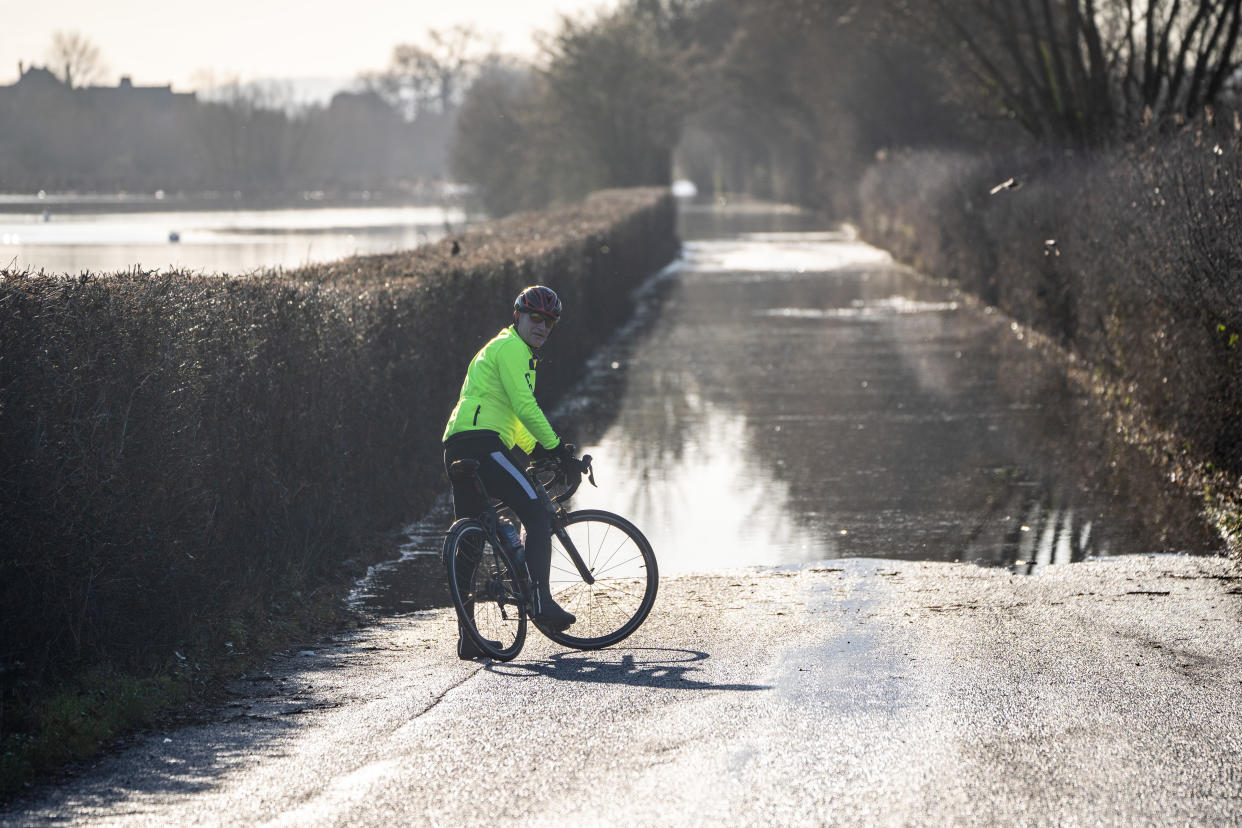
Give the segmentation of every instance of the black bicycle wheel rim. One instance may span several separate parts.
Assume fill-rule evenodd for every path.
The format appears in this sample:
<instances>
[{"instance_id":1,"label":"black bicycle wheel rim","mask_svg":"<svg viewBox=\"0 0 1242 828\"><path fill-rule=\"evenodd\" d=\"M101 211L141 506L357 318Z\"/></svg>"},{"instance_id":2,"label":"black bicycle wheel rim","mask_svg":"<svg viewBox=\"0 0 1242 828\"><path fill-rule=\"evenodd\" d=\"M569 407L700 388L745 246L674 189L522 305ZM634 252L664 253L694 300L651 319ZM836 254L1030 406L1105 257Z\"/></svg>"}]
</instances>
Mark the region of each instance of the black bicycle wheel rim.
<instances>
[{"instance_id":1,"label":"black bicycle wheel rim","mask_svg":"<svg viewBox=\"0 0 1242 828\"><path fill-rule=\"evenodd\" d=\"M559 605L576 616L575 623L563 631L548 630L536 623L541 632L556 643L577 649L590 650L614 645L632 634L645 620L654 604L658 587L658 569L653 549L641 532L624 517L601 510L581 510L568 514L563 526L597 581L592 585L585 584L558 537L553 536L550 588Z\"/></svg>"},{"instance_id":2,"label":"black bicycle wheel rim","mask_svg":"<svg viewBox=\"0 0 1242 828\"><path fill-rule=\"evenodd\" d=\"M510 661L520 653L526 636L527 617L516 567L505 550L493 544L483 524L475 519L461 519L453 525L446 536L443 554L452 598L461 627L480 649L497 661Z\"/></svg>"}]
</instances>

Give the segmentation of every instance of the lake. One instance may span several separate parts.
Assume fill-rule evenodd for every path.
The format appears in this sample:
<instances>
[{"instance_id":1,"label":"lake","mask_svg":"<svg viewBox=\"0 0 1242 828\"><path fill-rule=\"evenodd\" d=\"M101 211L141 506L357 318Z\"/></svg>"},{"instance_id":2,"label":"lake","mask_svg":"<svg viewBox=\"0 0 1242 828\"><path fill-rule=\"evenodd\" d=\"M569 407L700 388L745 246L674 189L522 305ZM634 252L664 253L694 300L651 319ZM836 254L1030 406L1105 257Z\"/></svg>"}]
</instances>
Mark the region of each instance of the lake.
<instances>
[{"instance_id":1,"label":"lake","mask_svg":"<svg viewBox=\"0 0 1242 828\"><path fill-rule=\"evenodd\" d=\"M111 196L99 200L0 196L0 270L42 270L59 273L102 272L132 269L177 269L235 274L271 267L289 268L361 254L389 253L426 244L458 231L473 218L458 206L349 205L345 206L292 206L239 209L182 209L150 196L138 201Z\"/></svg>"}]
</instances>

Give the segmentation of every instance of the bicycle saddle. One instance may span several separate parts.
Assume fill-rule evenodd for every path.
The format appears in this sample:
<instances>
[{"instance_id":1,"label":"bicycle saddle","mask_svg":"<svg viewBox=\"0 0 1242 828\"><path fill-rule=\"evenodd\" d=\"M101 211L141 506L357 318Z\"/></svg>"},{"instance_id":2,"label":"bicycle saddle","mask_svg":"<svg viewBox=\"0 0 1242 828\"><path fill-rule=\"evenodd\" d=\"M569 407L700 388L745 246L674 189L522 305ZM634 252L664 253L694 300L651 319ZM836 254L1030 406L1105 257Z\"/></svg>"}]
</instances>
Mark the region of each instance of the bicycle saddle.
<instances>
[{"instance_id":1,"label":"bicycle saddle","mask_svg":"<svg viewBox=\"0 0 1242 828\"><path fill-rule=\"evenodd\" d=\"M449 466L449 474L452 479L457 480L469 480L475 477L480 465L479 461L467 458L455 461Z\"/></svg>"}]
</instances>

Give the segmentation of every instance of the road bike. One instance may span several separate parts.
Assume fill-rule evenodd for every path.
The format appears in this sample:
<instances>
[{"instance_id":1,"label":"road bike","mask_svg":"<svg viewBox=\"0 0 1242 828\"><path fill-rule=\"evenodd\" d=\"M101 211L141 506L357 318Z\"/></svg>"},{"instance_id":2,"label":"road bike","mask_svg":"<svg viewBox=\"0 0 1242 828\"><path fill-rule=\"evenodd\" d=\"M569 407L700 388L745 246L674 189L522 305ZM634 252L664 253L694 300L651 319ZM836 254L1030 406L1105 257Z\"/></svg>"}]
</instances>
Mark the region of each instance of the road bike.
<instances>
[{"instance_id":1,"label":"road bike","mask_svg":"<svg viewBox=\"0 0 1242 828\"><path fill-rule=\"evenodd\" d=\"M532 461L526 472L550 518L552 543L550 590L557 603L576 617L569 628L560 631L540 625L534 617L535 587L521 547L510 542L506 525L516 525L486 493L475 460L465 459L452 463L449 472L456 485L474 486L489 506L482 515L458 519L447 532L442 551L452 598L462 629L490 658L508 662L519 654L525 642L528 619L550 640L573 649L592 650L614 645L632 634L646 619L654 603L658 586L658 568L651 544L633 524L619 515L595 508L567 512L563 505L576 492L585 476L595 486L590 454L561 463L551 459Z\"/></svg>"}]
</instances>

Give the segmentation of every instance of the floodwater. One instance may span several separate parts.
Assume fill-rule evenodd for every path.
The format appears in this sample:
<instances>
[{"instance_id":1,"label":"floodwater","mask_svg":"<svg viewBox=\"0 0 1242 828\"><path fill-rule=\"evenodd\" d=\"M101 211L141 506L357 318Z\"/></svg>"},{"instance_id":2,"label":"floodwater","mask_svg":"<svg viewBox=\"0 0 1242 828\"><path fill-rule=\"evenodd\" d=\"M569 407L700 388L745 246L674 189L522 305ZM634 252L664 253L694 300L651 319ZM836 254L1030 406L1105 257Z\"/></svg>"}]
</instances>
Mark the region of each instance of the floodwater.
<instances>
[{"instance_id":1,"label":"floodwater","mask_svg":"<svg viewBox=\"0 0 1242 828\"><path fill-rule=\"evenodd\" d=\"M595 359L587 380L551 417L594 458L598 490L584 485L573 506L606 508L627 516L647 534L665 573L855 557L978 562L1029 574L1048 564L1123 553L1215 553L1221 548L1191 499L1170 490L1144 456L1118 442L1088 400L1003 315L971 304L953 290L895 265L887 254L794 210L682 208L682 258L644 288L636 320ZM433 556L451 517L443 503L437 512L412 528L404 564L385 568L359 587L359 600L391 609L413 608L423 600L409 590L437 566Z\"/></svg>"},{"instance_id":2,"label":"floodwater","mask_svg":"<svg viewBox=\"0 0 1242 828\"><path fill-rule=\"evenodd\" d=\"M32 269L58 273L105 272L133 269L184 269L203 272L239 274L270 267L289 268L361 254L394 252L434 241L466 223L467 216L460 208L433 206L304 206L273 209L168 209L153 200L136 210L89 204L27 201L5 205L0 215L0 269Z\"/></svg>"}]
</instances>

